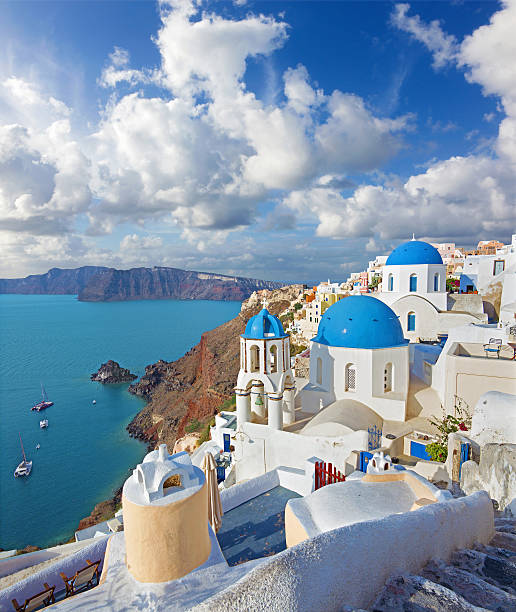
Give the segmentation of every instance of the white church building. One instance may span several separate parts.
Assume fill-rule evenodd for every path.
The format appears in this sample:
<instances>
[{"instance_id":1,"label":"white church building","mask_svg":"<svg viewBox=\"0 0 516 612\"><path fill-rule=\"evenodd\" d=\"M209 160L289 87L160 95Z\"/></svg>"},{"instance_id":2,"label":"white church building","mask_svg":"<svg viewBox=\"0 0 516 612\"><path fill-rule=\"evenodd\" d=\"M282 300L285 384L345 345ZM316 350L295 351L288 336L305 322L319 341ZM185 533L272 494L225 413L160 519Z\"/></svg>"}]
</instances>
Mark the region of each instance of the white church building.
<instances>
[{"instance_id":1,"label":"white church building","mask_svg":"<svg viewBox=\"0 0 516 612\"><path fill-rule=\"evenodd\" d=\"M312 339L310 357L310 382L302 391L302 403L304 412L314 413L338 400L352 400L370 408L385 420L404 421L409 381L409 348L398 318L391 308L381 301L371 296L350 296L334 304L325 312L321 320L316 337Z\"/></svg>"},{"instance_id":2,"label":"white church building","mask_svg":"<svg viewBox=\"0 0 516 612\"><path fill-rule=\"evenodd\" d=\"M446 267L437 249L430 244L413 238L395 248L388 257L382 272L382 281L381 292L375 293L376 297L391 307L399 318L405 337L411 341L424 340L437 340L439 335L448 333L451 328L469 323L480 323L487 322L487 316L483 311L481 296L475 295L462 296L457 295L453 300L449 300L446 288Z\"/></svg>"}]
</instances>

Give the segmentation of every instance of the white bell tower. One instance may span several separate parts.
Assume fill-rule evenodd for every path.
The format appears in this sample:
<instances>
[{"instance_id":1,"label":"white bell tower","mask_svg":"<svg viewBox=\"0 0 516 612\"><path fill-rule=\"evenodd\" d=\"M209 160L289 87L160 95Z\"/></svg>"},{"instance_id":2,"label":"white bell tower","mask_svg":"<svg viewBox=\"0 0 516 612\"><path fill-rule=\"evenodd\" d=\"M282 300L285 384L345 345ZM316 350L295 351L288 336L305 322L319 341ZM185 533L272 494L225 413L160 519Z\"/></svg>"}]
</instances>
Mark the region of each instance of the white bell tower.
<instances>
[{"instance_id":1,"label":"white bell tower","mask_svg":"<svg viewBox=\"0 0 516 612\"><path fill-rule=\"evenodd\" d=\"M269 426L275 429L282 429L284 423L288 424L294 422L294 399L295 389L294 378L290 365L290 338L285 332L279 319L268 312L266 300L262 310L248 321L245 331L240 340L240 368L236 389L237 427L240 428L244 423L252 420L252 413L256 414L254 419L261 423L266 418Z\"/></svg>"}]
</instances>

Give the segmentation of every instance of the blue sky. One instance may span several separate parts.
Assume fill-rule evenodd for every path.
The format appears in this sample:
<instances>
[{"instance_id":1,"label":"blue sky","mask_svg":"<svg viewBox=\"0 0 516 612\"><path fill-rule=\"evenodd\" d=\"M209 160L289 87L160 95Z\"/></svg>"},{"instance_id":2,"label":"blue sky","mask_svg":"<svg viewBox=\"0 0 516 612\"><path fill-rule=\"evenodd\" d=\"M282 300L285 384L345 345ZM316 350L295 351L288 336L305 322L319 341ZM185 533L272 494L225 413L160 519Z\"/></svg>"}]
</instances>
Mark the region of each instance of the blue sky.
<instances>
[{"instance_id":1,"label":"blue sky","mask_svg":"<svg viewBox=\"0 0 516 612\"><path fill-rule=\"evenodd\" d=\"M164 265L282 280L342 279L412 235L434 241L454 241L467 247L489 237L508 241L515 228L516 172L516 49L512 33L516 24L515 2L420 2L409 4L378 2L173 2L1 2L0 36L5 52L0 62L0 220L1 276L16 276L90 263L117 266Z\"/></svg>"}]
</instances>

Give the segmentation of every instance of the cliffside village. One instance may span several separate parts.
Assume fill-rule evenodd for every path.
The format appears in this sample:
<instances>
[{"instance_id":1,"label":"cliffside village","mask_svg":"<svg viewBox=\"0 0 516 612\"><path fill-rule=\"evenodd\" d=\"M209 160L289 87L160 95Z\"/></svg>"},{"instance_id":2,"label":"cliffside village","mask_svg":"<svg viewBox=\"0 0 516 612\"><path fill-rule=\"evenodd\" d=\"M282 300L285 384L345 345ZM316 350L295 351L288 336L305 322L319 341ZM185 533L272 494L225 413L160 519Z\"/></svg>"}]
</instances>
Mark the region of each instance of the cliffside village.
<instances>
[{"instance_id":1,"label":"cliffside village","mask_svg":"<svg viewBox=\"0 0 516 612\"><path fill-rule=\"evenodd\" d=\"M51 603L56 610L273 610L304 611L357 610L516 610L516 233L509 244L483 240L473 252L448 244L432 244L413 238L371 261L366 271L351 274L345 283L327 281L301 291L278 318L267 310L273 292L262 291L252 299L263 301L261 311L249 319L240 340L240 369L235 384L234 405L216 415L210 438L190 453L162 444L145 457L124 483L121 509L112 519L76 533L76 543L0 560L0 609L34 609Z\"/></svg>"}]
</instances>

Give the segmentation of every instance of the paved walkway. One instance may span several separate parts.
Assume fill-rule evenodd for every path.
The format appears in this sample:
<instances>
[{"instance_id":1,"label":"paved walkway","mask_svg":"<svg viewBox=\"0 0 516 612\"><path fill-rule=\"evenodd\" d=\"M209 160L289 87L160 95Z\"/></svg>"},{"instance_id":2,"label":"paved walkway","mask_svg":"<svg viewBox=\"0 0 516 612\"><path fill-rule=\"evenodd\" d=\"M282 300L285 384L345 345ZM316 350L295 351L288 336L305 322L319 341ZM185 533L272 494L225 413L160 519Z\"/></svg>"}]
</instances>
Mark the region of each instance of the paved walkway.
<instances>
[{"instance_id":1,"label":"paved walkway","mask_svg":"<svg viewBox=\"0 0 516 612\"><path fill-rule=\"evenodd\" d=\"M233 509L223 516L222 527L216 535L227 563L232 566L251 560L257 559L278 553L286 548L284 514L286 504L289 499L300 497L298 494L279 486Z\"/></svg>"}]
</instances>

